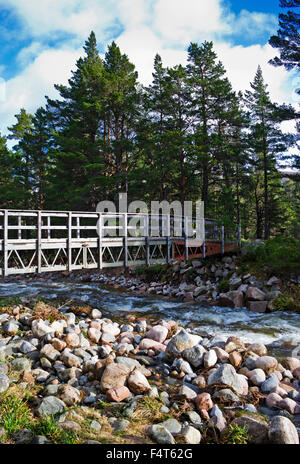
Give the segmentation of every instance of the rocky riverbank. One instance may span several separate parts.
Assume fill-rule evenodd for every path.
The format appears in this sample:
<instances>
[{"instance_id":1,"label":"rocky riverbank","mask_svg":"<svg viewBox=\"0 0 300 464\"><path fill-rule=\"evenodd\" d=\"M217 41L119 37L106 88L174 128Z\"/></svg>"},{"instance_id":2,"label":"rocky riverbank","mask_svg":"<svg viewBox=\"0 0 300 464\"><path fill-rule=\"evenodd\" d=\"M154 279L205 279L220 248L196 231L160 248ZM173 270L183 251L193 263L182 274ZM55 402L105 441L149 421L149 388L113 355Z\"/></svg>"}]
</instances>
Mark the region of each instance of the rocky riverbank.
<instances>
[{"instance_id":1,"label":"rocky riverbank","mask_svg":"<svg viewBox=\"0 0 300 464\"><path fill-rule=\"evenodd\" d=\"M167 266L161 265L148 268L144 267L138 268L127 273L120 271L118 276L107 273L94 273L72 274L70 278L78 281L91 282L97 282L116 288L124 288L139 295L161 295L175 301L194 302L207 306L212 305L234 308L241 308L246 307L251 311L261 313L270 312L277 310L300 311L299 301L295 301L284 294L284 288L288 287L295 288L299 293L300 281L300 276L291 274L285 281L274 275L264 279L260 279L248 272L243 272L239 265L239 258L235 255L225 257L210 262L198 260L193 260L187 263L183 262L174 262Z\"/></svg>"},{"instance_id":2,"label":"rocky riverbank","mask_svg":"<svg viewBox=\"0 0 300 464\"><path fill-rule=\"evenodd\" d=\"M166 444L185 443L191 444L220 443L299 443L300 395L300 360L296 355L278 359L268 354L268 347L258 343L250 344L237 337L216 336L203 338L189 329L184 329L171 320L160 320L150 324L149 320L129 315L125 321L104 318L99 309L86 307L69 310L63 315L55 308L40 302L32 306L11 306L2 308L0 316L0 393L0 439L2 443L154 443Z\"/></svg>"}]
</instances>

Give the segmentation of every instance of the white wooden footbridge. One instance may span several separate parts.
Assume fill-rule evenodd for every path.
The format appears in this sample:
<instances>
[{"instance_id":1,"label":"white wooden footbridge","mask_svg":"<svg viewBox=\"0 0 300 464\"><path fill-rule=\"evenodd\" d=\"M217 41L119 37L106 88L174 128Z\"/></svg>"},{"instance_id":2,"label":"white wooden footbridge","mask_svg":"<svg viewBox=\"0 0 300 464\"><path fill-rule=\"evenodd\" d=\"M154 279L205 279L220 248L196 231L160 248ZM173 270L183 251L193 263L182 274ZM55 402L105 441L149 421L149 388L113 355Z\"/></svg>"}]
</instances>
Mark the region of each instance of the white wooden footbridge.
<instances>
[{"instance_id":1,"label":"white wooden footbridge","mask_svg":"<svg viewBox=\"0 0 300 464\"><path fill-rule=\"evenodd\" d=\"M109 267L147 265L170 262L171 259L182 260L227 252L238 248L240 241L240 228L236 226L229 231L216 221L202 218L203 240L192 239L201 224L196 219L163 215L152 216L145 214L82 212L64 211L0 210L0 275L4 277L14 274L35 273L54 271L69 271L83 269L101 269ZM187 235L183 231L183 223L192 232Z\"/></svg>"}]
</instances>

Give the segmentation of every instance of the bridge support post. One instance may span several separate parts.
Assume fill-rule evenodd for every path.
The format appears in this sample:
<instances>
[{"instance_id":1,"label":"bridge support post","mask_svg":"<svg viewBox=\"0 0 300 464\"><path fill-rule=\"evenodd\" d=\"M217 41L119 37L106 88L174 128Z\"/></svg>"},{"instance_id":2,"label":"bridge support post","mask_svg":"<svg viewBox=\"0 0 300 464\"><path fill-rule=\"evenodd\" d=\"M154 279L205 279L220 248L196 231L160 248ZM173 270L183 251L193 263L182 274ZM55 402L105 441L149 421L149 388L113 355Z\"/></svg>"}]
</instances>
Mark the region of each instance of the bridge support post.
<instances>
[{"instance_id":1,"label":"bridge support post","mask_svg":"<svg viewBox=\"0 0 300 464\"><path fill-rule=\"evenodd\" d=\"M167 234L166 241L167 247L166 260L167 264L169 264L171 259L171 254L170 237L170 215L168 215L166 216L167 224Z\"/></svg>"},{"instance_id":2,"label":"bridge support post","mask_svg":"<svg viewBox=\"0 0 300 464\"><path fill-rule=\"evenodd\" d=\"M145 240L146 258L146 265L149 266L150 266L150 247L149 230L149 215L145 216Z\"/></svg>"},{"instance_id":3,"label":"bridge support post","mask_svg":"<svg viewBox=\"0 0 300 464\"><path fill-rule=\"evenodd\" d=\"M87 268L87 246L83 245L83 267L84 269Z\"/></svg>"},{"instance_id":4,"label":"bridge support post","mask_svg":"<svg viewBox=\"0 0 300 464\"><path fill-rule=\"evenodd\" d=\"M203 232L204 233L203 244L203 258L207 257L206 256L206 237L205 222L205 218L203 219L204 223Z\"/></svg>"},{"instance_id":5,"label":"bridge support post","mask_svg":"<svg viewBox=\"0 0 300 464\"><path fill-rule=\"evenodd\" d=\"M188 217L185 217L184 220L184 234L185 252L185 262L187 262L189 258L188 238L188 230L189 232L188 225Z\"/></svg>"},{"instance_id":6,"label":"bridge support post","mask_svg":"<svg viewBox=\"0 0 300 464\"><path fill-rule=\"evenodd\" d=\"M188 240L188 238L186 232L184 232L184 236L185 248L185 262L187 262L189 258Z\"/></svg>"},{"instance_id":7,"label":"bridge support post","mask_svg":"<svg viewBox=\"0 0 300 464\"><path fill-rule=\"evenodd\" d=\"M68 262L67 266L67 269L70 273L72 270L72 212L69 212L68 215L68 239L67 248L68 246L67 255Z\"/></svg>"},{"instance_id":8,"label":"bridge support post","mask_svg":"<svg viewBox=\"0 0 300 464\"><path fill-rule=\"evenodd\" d=\"M102 245L102 217L100 212L97 225L98 239L98 269L101 270L102 270L103 266Z\"/></svg>"},{"instance_id":9,"label":"bridge support post","mask_svg":"<svg viewBox=\"0 0 300 464\"><path fill-rule=\"evenodd\" d=\"M127 227L127 213L124 213L123 218L124 223L123 224L123 231L124 237L123 237L124 255L124 267L127 268L128 268L128 237L127 232L128 234Z\"/></svg>"},{"instance_id":10,"label":"bridge support post","mask_svg":"<svg viewBox=\"0 0 300 464\"><path fill-rule=\"evenodd\" d=\"M8 232L8 213L6 209L4 212L3 232L3 275L5 278L8 274L8 252L7 248Z\"/></svg>"},{"instance_id":11,"label":"bridge support post","mask_svg":"<svg viewBox=\"0 0 300 464\"><path fill-rule=\"evenodd\" d=\"M42 233L41 229L42 223L41 211L38 211L37 218L37 239L36 243L37 249L37 273L40 274L41 272L42 265L41 262L41 243Z\"/></svg>"},{"instance_id":12,"label":"bridge support post","mask_svg":"<svg viewBox=\"0 0 300 464\"><path fill-rule=\"evenodd\" d=\"M171 237L167 236L166 241L167 246L166 263L169 264L171 259L171 243L170 238Z\"/></svg>"},{"instance_id":13,"label":"bridge support post","mask_svg":"<svg viewBox=\"0 0 300 464\"><path fill-rule=\"evenodd\" d=\"M22 232L21 227L22 225L21 220L21 216L18 216L18 239L21 240L22 238Z\"/></svg>"},{"instance_id":14,"label":"bridge support post","mask_svg":"<svg viewBox=\"0 0 300 464\"><path fill-rule=\"evenodd\" d=\"M221 253L224 254L225 248L225 230L223 225L222 224L221 231Z\"/></svg>"}]
</instances>

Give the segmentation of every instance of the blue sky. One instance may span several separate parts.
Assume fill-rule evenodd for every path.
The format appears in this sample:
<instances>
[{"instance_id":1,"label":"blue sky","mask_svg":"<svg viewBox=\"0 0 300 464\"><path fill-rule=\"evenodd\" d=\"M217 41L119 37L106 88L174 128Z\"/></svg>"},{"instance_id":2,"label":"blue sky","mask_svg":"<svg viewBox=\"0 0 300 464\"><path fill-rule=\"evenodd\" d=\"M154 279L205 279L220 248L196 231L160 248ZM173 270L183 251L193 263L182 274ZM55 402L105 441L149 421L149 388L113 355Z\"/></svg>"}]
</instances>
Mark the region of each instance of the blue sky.
<instances>
[{"instance_id":1,"label":"blue sky","mask_svg":"<svg viewBox=\"0 0 300 464\"><path fill-rule=\"evenodd\" d=\"M91 30L95 30L100 50L103 54L108 43L115 40L136 66L139 73L140 81L145 84L150 83L154 56L159 51L165 64L169 66L186 62L186 50L190 41L199 42L213 39L219 58L223 63L236 90L245 90L253 79L257 66L261 65L273 99L279 101L294 102L293 87L300 85L295 76L282 69L276 69L267 64L276 52L267 43L271 34L277 31L277 21L279 9L277 0L58 0L0 0L0 75L2 82L0 97L0 132L6 133L6 127L14 121L14 116L22 106L32 113L39 106L44 105L44 95L56 96L53 83L66 83L77 59L83 54L82 46Z\"/></svg>"}]
</instances>

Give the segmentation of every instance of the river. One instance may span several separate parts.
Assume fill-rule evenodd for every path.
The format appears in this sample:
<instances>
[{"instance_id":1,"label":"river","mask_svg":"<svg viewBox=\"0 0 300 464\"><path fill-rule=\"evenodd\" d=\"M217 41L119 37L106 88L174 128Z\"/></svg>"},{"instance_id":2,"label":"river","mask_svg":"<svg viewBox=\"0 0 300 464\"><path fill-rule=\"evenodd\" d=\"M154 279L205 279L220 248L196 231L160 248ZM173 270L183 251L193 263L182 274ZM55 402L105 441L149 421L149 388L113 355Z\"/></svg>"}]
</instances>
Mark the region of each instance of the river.
<instances>
[{"instance_id":1,"label":"river","mask_svg":"<svg viewBox=\"0 0 300 464\"><path fill-rule=\"evenodd\" d=\"M42 297L47 300L72 300L72 304L86 304L101 310L105 317L122 316L131 313L157 318L173 319L180 322L183 326L192 328L196 332L203 336L208 335L233 335L242 337L243 341L277 345L276 341L280 340L278 347L286 340L297 346L300 342L300 315L286 312L278 312L267 314L252 313L246 309L233 309L214 306L204 307L196 303L188 303L172 302L163 297L153 296L137 296L125 291L113 290L96 283L82 283L66 281L47 281L43 280L25 281L0 282L0 297ZM69 306L65 306L61 311L66 311Z\"/></svg>"}]
</instances>

